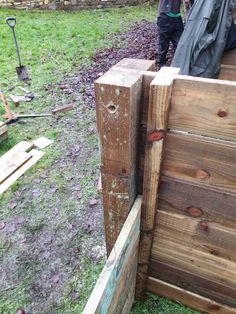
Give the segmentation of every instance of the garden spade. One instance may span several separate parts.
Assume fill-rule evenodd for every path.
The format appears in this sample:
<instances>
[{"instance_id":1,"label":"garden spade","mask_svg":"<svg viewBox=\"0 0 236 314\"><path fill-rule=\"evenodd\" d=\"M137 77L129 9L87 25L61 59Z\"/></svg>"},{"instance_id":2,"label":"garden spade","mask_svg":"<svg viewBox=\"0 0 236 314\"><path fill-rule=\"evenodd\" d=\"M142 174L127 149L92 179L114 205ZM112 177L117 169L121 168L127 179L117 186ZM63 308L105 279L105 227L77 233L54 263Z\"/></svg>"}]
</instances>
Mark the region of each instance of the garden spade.
<instances>
[{"instance_id":1,"label":"garden spade","mask_svg":"<svg viewBox=\"0 0 236 314\"><path fill-rule=\"evenodd\" d=\"M17 41L15 32L16 18L12 17L8 17L7 19L6 17L6 22L11 29L12 30L14 42L16 50L19 63L19 67L16 67L16 70L19 80L26 81L24 80L29 80L29 78L26 67L23 65L22 65L20 56L19 49Z\"/></svg>"}]
</instances>

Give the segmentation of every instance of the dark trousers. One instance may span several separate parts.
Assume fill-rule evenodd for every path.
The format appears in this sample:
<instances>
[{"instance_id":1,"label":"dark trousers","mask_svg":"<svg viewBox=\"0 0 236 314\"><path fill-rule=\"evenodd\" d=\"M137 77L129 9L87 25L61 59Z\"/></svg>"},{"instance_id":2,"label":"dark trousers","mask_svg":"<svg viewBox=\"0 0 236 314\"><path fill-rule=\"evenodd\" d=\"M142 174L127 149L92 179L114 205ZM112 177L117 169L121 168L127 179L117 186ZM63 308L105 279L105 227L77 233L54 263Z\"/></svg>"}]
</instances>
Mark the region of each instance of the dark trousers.
<instances>
[{"instance_id":1,"label":"dark trousers","mask_svg":"<svg viewBox=\"0 0 236 314\"><path fill-rule=\"evenodd\" d=\"M157 39L157 66L161 66L165 65L166 61L166 57L169 47L170 42L172 42L175 51L176 48L183 31L183 22L181 17L170 17L165 14L158 16L157 25L158 34Z\"/></svg>"}]
</instances>

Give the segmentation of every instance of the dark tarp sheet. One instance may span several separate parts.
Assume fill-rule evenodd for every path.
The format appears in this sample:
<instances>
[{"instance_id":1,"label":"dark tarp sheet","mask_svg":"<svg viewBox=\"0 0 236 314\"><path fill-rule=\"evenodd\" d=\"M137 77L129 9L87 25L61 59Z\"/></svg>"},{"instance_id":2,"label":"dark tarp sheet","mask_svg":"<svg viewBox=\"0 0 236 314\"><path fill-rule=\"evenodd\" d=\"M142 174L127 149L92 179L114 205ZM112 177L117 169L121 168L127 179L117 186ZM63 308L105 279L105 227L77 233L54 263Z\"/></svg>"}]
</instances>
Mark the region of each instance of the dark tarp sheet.
<instances>
[{"instance_id":1,"label":"dark tarp sheet","mask_svg":"<svg viewBox=\"0 0 236 314\"><path fill-rule=\"evenodd\" d=\"M229 31L232 21L232 13L236 0L196 0L189 14L185 29L182 35L175 53L171 66L180 68L180 74L204 77L212 78L216 77L220 68L220 60L224 51Z\"/></svg>"}]
</instances>

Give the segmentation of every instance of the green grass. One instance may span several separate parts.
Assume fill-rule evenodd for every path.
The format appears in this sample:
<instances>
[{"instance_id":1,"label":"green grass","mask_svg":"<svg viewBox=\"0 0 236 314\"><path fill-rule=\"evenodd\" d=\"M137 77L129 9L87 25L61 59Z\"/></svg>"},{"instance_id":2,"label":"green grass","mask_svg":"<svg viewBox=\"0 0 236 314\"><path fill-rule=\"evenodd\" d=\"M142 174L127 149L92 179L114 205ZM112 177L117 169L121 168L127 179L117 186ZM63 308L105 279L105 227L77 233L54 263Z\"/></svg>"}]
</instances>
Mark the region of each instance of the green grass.
<instances>
[{"instance_id":1,"label":"green grass","mask_svg":"<svg viewBox=\"0 0 236 314\"><path fill-rule=\"evenodd\" d=\"M0 81L7 96L12 93L17 95L20 91L18 86L25 86L37 95L32 103L23 103L16 109L11 103L11 108L16 112L28 113L37 112L49 112L54 107L72 102L72 98L61 93L56 83L60 82L66 74L78 72L81 66L90 64L90 58L97 49L112 46L112 40L107 38L107 34L124 31L134 22L143 19L154 20L156 16L156 9L148 6L139 6L119 9L99 10L76 12L61 12L0 10L0 51L1 55L0 74ZM72 240L67 237L64 225L78 218L76 214L87 216L83 211L83 205L87 203L90 198L96 196L95 184L90 175L98 174L99 158L98 154L93 155L90 148L97 145L97 134L88 136L82 133L87 124L95 124L95 114L93 110L89 109L85 112L86 122L83 117L74 117L72 112L65 114L66 118L74 121L75 131L71 130L71 134L64 136L63 126L67 123L62 116L59 121L51 118L30 120L9 126L9 139L0 145L0 156L15 144L23 140L32 140L40 136L46 136L56 142L46 150L44 158L13 185L4 195L0 196L1 219L9 219L15 215L24 214L27 220L27 225L23 230L30 239L36 239L48 222L44 219L52 214L50 205L61 206L61 221L50 221L53 226L55 233L60 235L59 239L67 246L73 245L77 247L82 241L87 242L92 246L94 239L90 236L79 233ZM79 268L70 275L65 288L66 292L62 297L57 313L81 313L83 307L104 264L104 258L94 261L83 257ZM13 313L21 305L30 305L29 294L29 287L37 273L38 259L32 254L32 260L25 269L23 264L17 271L17 276L24 279L9 287L0 294L1 301L0 313ZM150 295L149 299L144 303L136 303L132 313L192 314L194 312L182 306L163 299L158 299ZM15 70L17 62L11 31L4 21L7 16L15 16L17 20L16 31L23 64L27 66L32 81L30 86L19 83ZM63 156L74 141L79 141L81 137L84 141L83 146L85 158L83 163L79 161L67 168L60 170L52 166L55 160ZM0 245L0 260L6 263L14 257L14 252L24 255L23 249L15 244L15 240L22 234L16 233ZM39 183L43 192L35 199L31 197L27 190L23 190L22 200L27 200L25 207L17 207L9 210L8 203L14 199L14 193L23 187L36 188ZM70 196L68 185L75 171L85 173L80 180L81 188L83 195L77 204ZM48 84L53 87L55 93L60 94L60 98L54 98L47 88ZM70 295L73 290L79 291L79 298L72 302ZM58 190L53 194L47 194L47 189L54 184ZM48 175L38 183L40 175ZM0 102L0 115L4 112ZM58 142L59 138L63 138L63 143ZM53 311L53 308L47 309L49 313ZM77 129L82 130L79 135ZM82 85L80 91L84 90Z\"/></svg>"}]
</instances>

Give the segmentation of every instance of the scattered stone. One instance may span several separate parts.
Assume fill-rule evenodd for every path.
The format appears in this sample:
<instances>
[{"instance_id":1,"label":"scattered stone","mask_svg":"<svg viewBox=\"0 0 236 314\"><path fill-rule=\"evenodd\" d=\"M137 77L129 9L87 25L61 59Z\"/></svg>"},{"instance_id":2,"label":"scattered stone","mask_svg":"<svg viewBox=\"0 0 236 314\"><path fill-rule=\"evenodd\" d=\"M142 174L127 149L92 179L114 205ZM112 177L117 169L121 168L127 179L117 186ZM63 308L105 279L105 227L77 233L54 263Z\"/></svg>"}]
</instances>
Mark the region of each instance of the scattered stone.
<instances>
[{"instance_id":1,"label":"scattered stone","mask_svg":"<svg viewBox=\"0 0 236 314\"><path fill-rule=\"evenodd\" d=\"M4 226L6 225L4 221L0 221L0 230L6 227Z\"/></svg>"},{"instance_id":2,"label":"scattered stone","mask_svg":"<svg viewBox=\"0 0 236 314\"><path fill-rule=\"evenodd\" d=\"M23 308L19 308L16 313L17 314L26 314L25 310Z\"/></svg>"},{"instance_id":3,"label":"scattered stone","mask_svg":"<svg viewBox=\"0 0 236 314\"><path fill-rule=\"evenodd\" d=\"M15 202L11 202L13 203L9 203L8 206L9 209L14 209L17 205L17 203Z\"/></svg>"},{"instance_id":4,"label":"scattered stone","mask_svg":"<svg viewBox=\"0 0 236 314\"><path fill-rule=\"evenodd\" d=\"M95 198L93 198L89 200L89 205L92 206L96 205L98 202Z\"/></svg>"}]
</instances>

